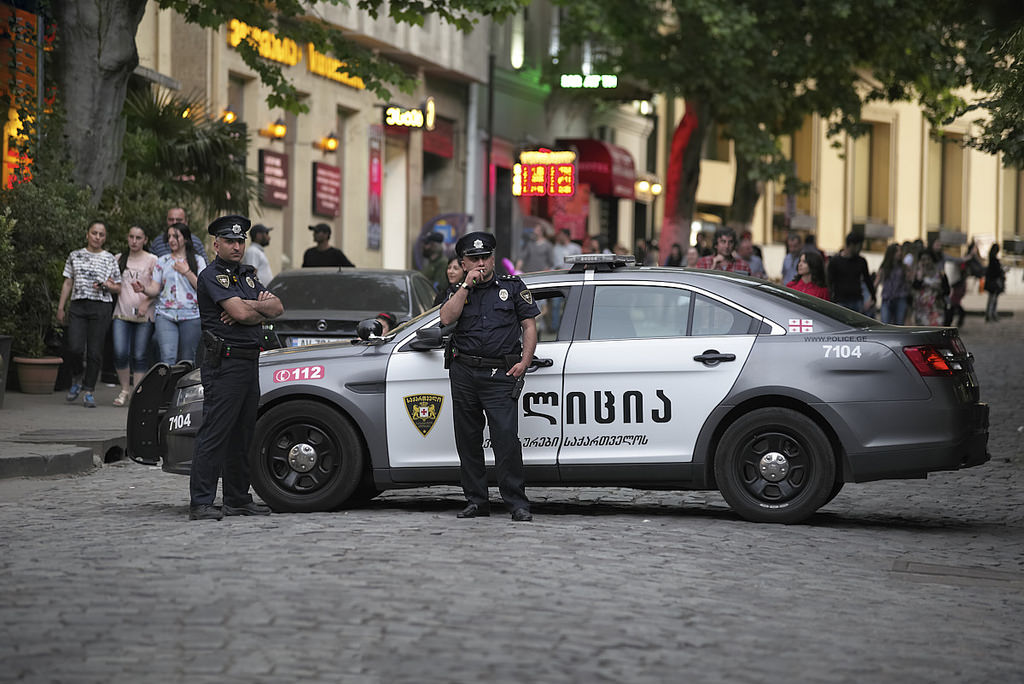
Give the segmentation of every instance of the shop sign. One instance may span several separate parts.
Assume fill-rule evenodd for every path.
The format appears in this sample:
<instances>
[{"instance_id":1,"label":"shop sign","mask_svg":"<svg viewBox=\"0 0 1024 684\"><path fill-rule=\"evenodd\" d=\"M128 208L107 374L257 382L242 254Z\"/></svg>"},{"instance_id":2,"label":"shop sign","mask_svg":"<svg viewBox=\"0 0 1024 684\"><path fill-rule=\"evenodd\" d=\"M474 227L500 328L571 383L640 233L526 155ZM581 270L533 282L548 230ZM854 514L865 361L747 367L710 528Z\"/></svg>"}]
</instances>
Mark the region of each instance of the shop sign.
<instances>
[{"instance_id":1,"label":"shop sign","mask_svg":"<svg viewBox=\"0 0 1024 684\"><path fill-rule=\"evenodd\" d=\"M575 153L571 151L553 151L542 147L540 150L520 152L519 163L513 164L512 192L513 196L572 196L575 192L576 180Z\"/></svg>"},{"instance_id":2,"label":"shop sign","mask_svg":"<svg viewBox=\"0 0 1024 684\"><path fill-rule=\"evenodd\" d=\"M229 23L229 30L227 36L227 41L231 47L236 47L244 40L250 38L255 42L255 46L260 57L292 66L298 63L302 58L302 53L295 41L288 38L279 38L276 34L256 27L252 27L236 19L232 19Z\"/></svg>"},{"instance_id":3,"label":"shop sign","mask_svg":"<svg viewBox=\"0 0 1024 684\"><path fill-rule=\"evenodd\" d=\"M563 74L560 78L560 87L568 89L595 89L599 88L608 89L613 89L617 87L617 75L611 74L605 74L601 75L595 74Z\"/></svg>"},{"instance_id":4,"label":"shop sign","mask_svg":"<svg viewBox=\"0 0 1024 684\"><path fill-rule=\"evenodd\" d=\"M341 182L341 171L340 167L318 162L313 162L313 213L320 216L331 218L337 217L340 212Z\"/></svg>"},{"instance_id":5,"label":"shop sign","mask_svg":"<svg viewBox=\"0 0 1024 684\"><path fill-rule=\"evenodd\" d=\"M259 150L260 199L262 203L274 206L286 206L289 201L288 164L288 158L287 154L266 150Z\"/></svg>"},{"instance_id":6,"label":"shop sign","mask_svg":"<svg viewBox=\"0 0 1024 684\"><path fill-rule=\"evenodd\" d=\"M360 90L365 89L365 84L361 78L354 76L343 70L346 65L343 61L317 51L311 42L307 46L308 57L307 66L310 73L329 79Z\"/></svg>"},{"instance_id":7,"label":"shop sign","mask_svg":"<svg viewBox=\"0 0 1024 684\"><path fill-rule=\"evenodd\" d=\"M391 127L410 128L433 130L436 117L436 108L434 98L429 97L422 108L406 108L396 105L388 105L384 111L384 125Z\"/></svg>"}]
</instances>

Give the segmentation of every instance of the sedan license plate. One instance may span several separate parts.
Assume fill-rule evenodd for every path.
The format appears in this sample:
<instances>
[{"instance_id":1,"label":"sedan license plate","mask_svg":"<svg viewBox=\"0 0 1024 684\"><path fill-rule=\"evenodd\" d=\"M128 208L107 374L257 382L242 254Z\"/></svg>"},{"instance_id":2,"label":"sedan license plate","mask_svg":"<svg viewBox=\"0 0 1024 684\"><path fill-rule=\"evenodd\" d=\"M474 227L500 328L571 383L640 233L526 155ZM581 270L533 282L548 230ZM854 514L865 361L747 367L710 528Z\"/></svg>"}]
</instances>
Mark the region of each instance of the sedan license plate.
<instances>
[{"instance_id":1,"label":"sedan license plate","mask_svg":"<svg viewBox=\"0 0 1024 684\"><path fill-rule=\"evenodd\" d=\"M326 343L332 341L331 338L315 337L290 337L288 340L288 346L293 347L304 346L308 345Z\"/></svg>"}]
</instances>

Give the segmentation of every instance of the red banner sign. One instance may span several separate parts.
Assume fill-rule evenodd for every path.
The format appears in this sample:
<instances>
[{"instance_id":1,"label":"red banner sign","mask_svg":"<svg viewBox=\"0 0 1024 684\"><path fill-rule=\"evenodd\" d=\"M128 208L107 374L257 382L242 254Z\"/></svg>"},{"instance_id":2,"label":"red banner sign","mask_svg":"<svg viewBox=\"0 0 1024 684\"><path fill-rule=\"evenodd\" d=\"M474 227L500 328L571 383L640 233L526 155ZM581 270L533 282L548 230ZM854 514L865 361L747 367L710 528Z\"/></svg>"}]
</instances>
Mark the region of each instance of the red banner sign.
<instances>
[{"instance_id":1,"label":"red banner sign","mask_svg":"<svg viewBox=\"0 0 1024 684\"><path fill-rule=\"evenodd\" d=\"M289 201L288 163L287 154L265 150L259 150L260 199L262 203L274 206L286 206Z\"/></svg>"},{"instance_id":2,"label":"red banner sign","mask_svg":"<svg viewBox=\"0 0 1024 684\"><path fill-rule=\"evenodd\" d=\"M313 213L320 216L331 218L337 217L340 212L341 186L341 171L340 167L318 162L313 162Z\"/></svg>"}]
</instances>

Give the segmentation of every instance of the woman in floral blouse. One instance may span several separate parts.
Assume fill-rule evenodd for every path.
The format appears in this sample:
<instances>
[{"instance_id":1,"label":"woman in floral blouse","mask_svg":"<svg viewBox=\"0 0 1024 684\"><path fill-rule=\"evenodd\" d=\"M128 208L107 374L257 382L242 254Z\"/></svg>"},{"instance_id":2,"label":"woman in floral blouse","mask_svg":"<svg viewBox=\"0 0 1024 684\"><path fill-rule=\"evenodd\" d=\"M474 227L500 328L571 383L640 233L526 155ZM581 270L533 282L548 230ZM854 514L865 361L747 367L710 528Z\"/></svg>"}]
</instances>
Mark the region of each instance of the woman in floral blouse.
<instances>
[{"instance_id":1,"label":"woman in floral blouse","mask_svg":"<svg viewBox=\"0 0 1024 684\"><path fill-rule=\"evenodd\" d=\"M159 258L153 271L152 281L144 288L147 295L157 297L154 310L155 332L161 362L170 365L183 360L194 362L201 335L200 317L196 292L197 275L207 264L202 257L195 254L190 230L185 224L177 223L166 228L165 240L172 253Z\"/></svg>"}]
</instances>

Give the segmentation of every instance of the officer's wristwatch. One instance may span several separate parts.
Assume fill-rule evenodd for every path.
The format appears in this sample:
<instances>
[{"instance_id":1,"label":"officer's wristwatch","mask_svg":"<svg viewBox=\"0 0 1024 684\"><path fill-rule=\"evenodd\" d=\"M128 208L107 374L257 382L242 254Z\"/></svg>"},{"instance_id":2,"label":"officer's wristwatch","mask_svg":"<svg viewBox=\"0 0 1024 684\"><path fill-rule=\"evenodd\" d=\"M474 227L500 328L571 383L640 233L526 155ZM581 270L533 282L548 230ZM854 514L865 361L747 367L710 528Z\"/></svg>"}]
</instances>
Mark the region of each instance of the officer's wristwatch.
<instances>
[{"instance_id":1,"label":"officer's wristwatch","mask_svg":"<svg viewBox=\"0 0 1024 684\"><path fill-rule=\"evenodd\" d=\"M461 288L464 289L470 289L470 287L464 280L460 285Z\"/></svg>"}]
</instances>

